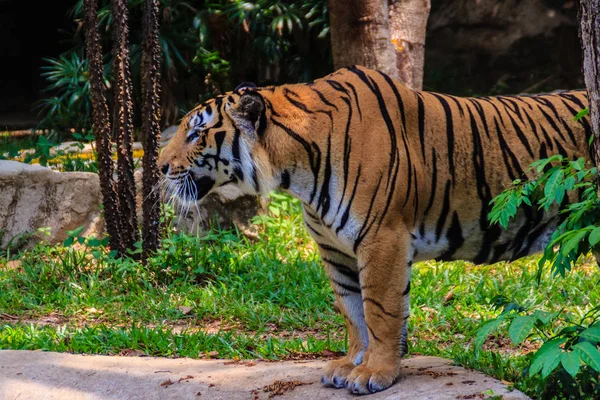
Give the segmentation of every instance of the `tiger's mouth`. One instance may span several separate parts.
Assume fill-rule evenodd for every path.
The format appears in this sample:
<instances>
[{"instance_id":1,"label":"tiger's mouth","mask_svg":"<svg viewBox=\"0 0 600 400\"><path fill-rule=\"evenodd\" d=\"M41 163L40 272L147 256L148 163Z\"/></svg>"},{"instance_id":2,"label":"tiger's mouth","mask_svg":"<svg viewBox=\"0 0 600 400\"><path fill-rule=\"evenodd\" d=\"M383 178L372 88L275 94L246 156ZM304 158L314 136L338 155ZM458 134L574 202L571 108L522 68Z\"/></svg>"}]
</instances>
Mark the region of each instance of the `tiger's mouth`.
<instances>
[{"instance_id":1,"label":"tiger's mouth","mask_svg":"<svg viewBox=\"0 0 600 400\"><path fill-rule=\"evenodd\" d=\"M215 184L215 180L207 176L205 176L198 178L193 178L192 180L196 188L196 191L194 191L196 201L200 200L208 194Z\"/></svg>"}]
</instances>

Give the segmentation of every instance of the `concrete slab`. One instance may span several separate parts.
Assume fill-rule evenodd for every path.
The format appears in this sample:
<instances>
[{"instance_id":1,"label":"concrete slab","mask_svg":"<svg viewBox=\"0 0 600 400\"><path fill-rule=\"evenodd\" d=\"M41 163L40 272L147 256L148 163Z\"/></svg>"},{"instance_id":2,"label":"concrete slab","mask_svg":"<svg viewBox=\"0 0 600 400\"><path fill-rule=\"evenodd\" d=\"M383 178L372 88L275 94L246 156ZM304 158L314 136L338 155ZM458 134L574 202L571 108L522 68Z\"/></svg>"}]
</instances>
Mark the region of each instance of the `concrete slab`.
<instances>
[{"instance_id":1,"label":"concrete slab","mask_svg":"<svg viewBox=\"0 0 600 400\"><path fill-rule=\"evenodd\" d=\"M319 382L325 361L296 361L278 362L175 359L140 357L92 356L32 351L7 351L0 351L0 400L52 399L87 400L128 399L159 400L175 399L248 400L266 399L274 397L278 399L341 399L356 398L345 389L324 388ZM523 400L529 398L518 391L508 392L504 383L477 372L450 365L450 361L441 358L420 356L405 360L401 379L388 390L365 397L370 400L391 399L482 399L487 397L483 392L491 390L505 400ZM296 387L288 382L302 383Z\"/></svg>"}]
</instances>

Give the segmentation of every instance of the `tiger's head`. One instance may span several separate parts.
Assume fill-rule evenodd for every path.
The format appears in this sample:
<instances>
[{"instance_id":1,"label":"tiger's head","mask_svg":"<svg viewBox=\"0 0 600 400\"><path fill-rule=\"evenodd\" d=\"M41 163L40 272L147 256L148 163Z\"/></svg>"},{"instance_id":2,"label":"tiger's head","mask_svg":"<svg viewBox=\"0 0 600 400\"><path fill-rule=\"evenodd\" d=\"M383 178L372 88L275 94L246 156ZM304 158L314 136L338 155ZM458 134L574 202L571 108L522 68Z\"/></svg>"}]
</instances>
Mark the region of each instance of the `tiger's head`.
<instances>
[{"instance_id":1,"label":"tiger's head","mask_svg":"<svg viewBox=\"0 0 600 400\"><path fill-rule=\"evenodd\" d=\"M188 113L183 119L169 144L162 150L158 163L168 195L173 195L184 201L193 202L201 199L214 189L229 184L236 184L243 192L253 194L264 194L273 189L273 175L266 149L261 140L266 128L266 109L263 97L255 89L254 85L242 84L232 92L208 101Z\"/></svg>"}]
</instances>

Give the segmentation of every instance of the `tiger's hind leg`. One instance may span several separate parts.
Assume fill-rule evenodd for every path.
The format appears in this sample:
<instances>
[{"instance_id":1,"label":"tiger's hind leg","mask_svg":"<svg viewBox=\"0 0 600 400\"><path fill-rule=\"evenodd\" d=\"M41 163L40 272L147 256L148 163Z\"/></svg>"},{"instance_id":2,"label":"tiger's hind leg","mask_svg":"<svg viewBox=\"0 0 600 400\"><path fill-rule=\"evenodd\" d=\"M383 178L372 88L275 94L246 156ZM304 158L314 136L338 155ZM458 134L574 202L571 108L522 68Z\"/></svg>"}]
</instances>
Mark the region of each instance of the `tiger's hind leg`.
<instances>
[{"instance_id":1,"label":"tiger's hind leg","mask_svg":"<svg viewBox=\"0 0 600 400\"><path fill-rule=\"evenodd\" d=\"M333 249L327 250L321 248L320 252L334 291L339 308L344 318L348 333L349 345L347 355L338 360L330 361L325 368L321 381L324 385L345 389L348 376L356 366L362 362L364 352L368 345L368 334L366 328L356 260Z\"/></svg>"},{"instance_id":2,"label":"tiger's hind leg","mask_svg":"<svg viewBox=\"0 0 600 400\"><path fill-rule=\"evenodd\" d=\"M407 231L381 231L371 241L365 242L358 248L359 272L365 318L369 340L369 344L362 364L353 369L347 380L347 385L351 392L357 394L367 394L381 391L391 386L399 376L401 356L406 352L406 325L409 313L410 269L412 262L412 249L410 235Z\"/></svg>"}]
</instances>

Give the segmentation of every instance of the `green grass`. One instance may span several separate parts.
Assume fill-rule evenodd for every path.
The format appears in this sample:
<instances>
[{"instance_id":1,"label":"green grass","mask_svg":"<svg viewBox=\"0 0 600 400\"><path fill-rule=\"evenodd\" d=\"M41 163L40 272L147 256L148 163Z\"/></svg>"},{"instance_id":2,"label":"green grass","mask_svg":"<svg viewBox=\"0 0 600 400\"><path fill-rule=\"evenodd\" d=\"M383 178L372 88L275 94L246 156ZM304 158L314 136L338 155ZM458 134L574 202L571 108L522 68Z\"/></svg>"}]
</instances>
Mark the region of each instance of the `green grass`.
<instances>
[{"instance_id":1,"label":"green grass","mask_svg":"<svg viewBox=\"0 0 600 400\"><path fill-rule=\"evenodd\" d=\"M208 235L200 238L170 233L157 254L146 267L133 260L113 260L99 244L51 247L43 245L15 256L7 255L0 259L0 348L37 349L83 353L117 354L124 351L139 350L149 355L175 357L204 357L209 354L224 357L280 359L306 353L318 355L325 351L343 351L347 346L342 317L333 311L334 298L314 245L303 226L298 202L277 194L271 206L273 213L255 218L254 226L259 237L250 239L237 232L214 230ZM565 308L576 315L582 315L600 300L597 271L591 259L585 259L564 279L544 274L539 286L536 279L537 257L480 267L465 262L443 263L427 262L416 265L413 271L411 296L410 353L450 357L457 363L515 383L516 387L527 392L529 383L522 372L528 364L529 352L537 348L535 341L517 347L511 344L504 332L491 336L479 353L473 347L473 339L480 323L499 314L489 303L500 294L529 309L557 310Z\"/></svg>"}]
</instances>

